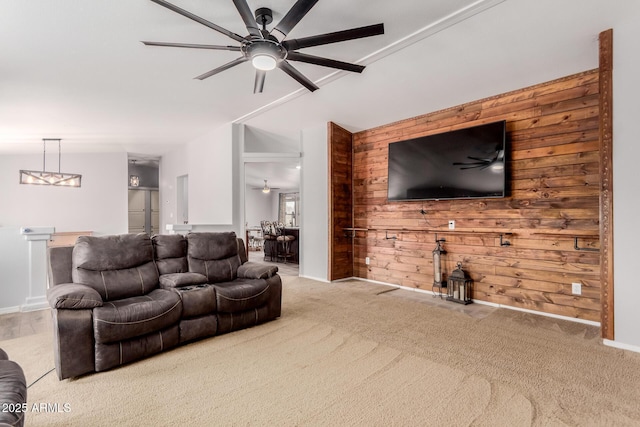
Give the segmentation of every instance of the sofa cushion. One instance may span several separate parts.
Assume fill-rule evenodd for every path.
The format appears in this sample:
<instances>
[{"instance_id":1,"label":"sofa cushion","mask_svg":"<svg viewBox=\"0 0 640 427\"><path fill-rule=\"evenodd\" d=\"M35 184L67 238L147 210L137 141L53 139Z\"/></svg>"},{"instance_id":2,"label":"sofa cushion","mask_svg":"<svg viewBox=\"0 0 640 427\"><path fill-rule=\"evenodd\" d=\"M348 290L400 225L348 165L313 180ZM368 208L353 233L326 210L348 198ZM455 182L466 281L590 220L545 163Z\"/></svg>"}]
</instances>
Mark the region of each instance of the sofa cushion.
<instances>
[{"instance_id":1,"label":"sofa cushion","mask_svg":"<svg viewBox=\"0 0 640 427\"><path fill-rule=\"evenodd\" d=\"M188 256L194 258L205 260L218 260L236 256L238 252L238 246L235 232L206 232L202 233L190 233L187 235L188 245Z\"/></svg>"},{"instance_id":2,"label":"sofa cushion","mask_svg":"<svg viewBox=\"0 0 640 427\"><path fill-rule=\"evenodd\" d=\"M101 306L103 305L103 301L99 293L94 289L88 286L79 284L68 283L54 286L47 290L47 298L49 303L52 308L61 309L88 309Z\"/></svg>"},{"instance_id":3,"label":"sofa cushion","mask_svg":"<svg viewBox=\"0 0 640 427\"><path fill-rule=\"evenodd\" d=\"M173 274L167 274L161 275L159 279L161 287L167 289L203 284L207 284L207 277L201 274L197 273L175 273Z\"/></svg>"},{"instance_id":4,"label":"sofa cushion","mask_svg":"<svg viewBox=\"0 0 640 427\"><path fill-rule=\"evenodd\" d=\"M187 235L188 245L188 261L189 271L202 274L206 276L209 283L215 283L235 280L237 277L237 270L241 263L238 253L238 242L234 232L223 232L221 233L190 233Z\"/></svg>"},{"instance_id":5,"label":"sofa cushion","mask_svg":"<svg viewBox=\"0 0 640 427\"><path fill-rule=\"evenodd\" d=\"M164 329L178 322L182 312L182 307L179 295L173 291L161 289L155 289L146 295L133 297L107 302L101 307L93 308L94 337L97 343L107 343L120 341L141 336Z\"/></svg>"},{"instance_id":6,"label":"sofa cushion","mask_svg":"<svg viewBox=\"0 0 640 427\"><path fill-rule=\"evenodd\" d=\"M181 273L188 272L187 255L187 241L183 235L153 235L152 240L156 262L160 275L176 273Z\"/></svg>"},{"instance_id":7,"label":"sofa cushion","mask_svg":"<svg viewBox=\"0 0 640 427\"><path fill-rule=\"evenodd\" d=\"M104 301L111 301L134 296L140 296L145 295L154 289L158 287L159 278L157 269L154 262L150 262L136 267L125 269L98 271L78 269L77 277L74 282L86 285L96 290L100 295Z\"/></svg>"},{"instance_id":8,"label":"sofa cushion","mask_svg":"<svg viewBox=\"0 0 640 427\"><path fill-rule=\"evenodd\" d=\"M217 312L223 312L232 313L254 309L267 303L269 295L269 286L266 280L258 279L237 279L231 282L217 283L213 285L216 291Z\"/></svg>"},{"instance_id":9,"label":"sofa cushion","mask_svg":"<svg viewBox=\"0 0 640 427\"><path fill-rule=\"evenodd\" d=\"M79 236L72 252L72 274L73 282L90 286L98 292L104 301L114 300L147 294L158 286L158 272L153 259L153 252L151 240L147 234L127 234L110 236Z\"/></svg>"},{"instance_id":10,"label":"sofa cushion","mask_svg":"<svg viewBox=\"0 0 640 427\"><path fill-rule=\"evenodd\" d=\"M144 233L130 234L103 236L79 236L73 249L72 259L74 268L78 268L97 271L124 269L133 267L144 264L153 260L153 249L150 237Z\"/></svg>"},{"instance_id":11,"label":"sofa cushion","mask_svg":"<svg viewBox=\"0 0 640 427\"><path fill-rule=\"evenodd\" d=\"M204 275L209 283L215 283L235 280L237 277L237 271L240 264L239 256L221 260L207 260L189 259L189 267L191 271Z\"/></svg>"}]
</instances>

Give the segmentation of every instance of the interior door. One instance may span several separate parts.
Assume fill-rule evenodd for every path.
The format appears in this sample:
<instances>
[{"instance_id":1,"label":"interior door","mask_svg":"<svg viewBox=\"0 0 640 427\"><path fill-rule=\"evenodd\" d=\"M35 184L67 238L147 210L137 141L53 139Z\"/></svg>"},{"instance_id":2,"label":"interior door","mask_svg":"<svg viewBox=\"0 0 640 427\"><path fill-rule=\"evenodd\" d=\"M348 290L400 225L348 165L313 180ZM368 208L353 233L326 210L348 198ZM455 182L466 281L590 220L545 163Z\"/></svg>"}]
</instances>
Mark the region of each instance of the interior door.
<instances>
[{"instance_id":1,"label":"interior door","mask_svg":"<svg viewBox=\"0 0 640 427\"><path fill-rule=\"evenodd\" d=\"M150 190L150 206L151 204L150 213L151 214L150 221L150 234L157 234L160 232L159 211L160 207L159 202L159 191L155 190Z\"/></svg>"},{"instance_id":2,"label":"interior door","mask_svg":"<svg viewBox=\"0 0 640 427\"><path fill-rule=\"evenodd\" d=\"M128 213L129 233L141 233L145 232L145 220L146 190L128 190Z\"/></svg>"}]
</instances>

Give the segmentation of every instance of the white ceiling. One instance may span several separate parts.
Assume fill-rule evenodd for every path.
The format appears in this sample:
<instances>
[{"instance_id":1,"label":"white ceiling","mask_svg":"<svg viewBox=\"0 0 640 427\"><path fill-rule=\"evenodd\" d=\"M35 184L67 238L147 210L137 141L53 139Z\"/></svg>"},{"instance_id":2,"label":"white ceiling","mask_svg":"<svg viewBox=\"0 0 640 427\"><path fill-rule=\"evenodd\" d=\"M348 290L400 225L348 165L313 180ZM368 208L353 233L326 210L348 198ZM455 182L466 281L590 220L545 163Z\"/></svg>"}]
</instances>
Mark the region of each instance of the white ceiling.
<instances>
[{"instance_id":1,"label":"white ceiling","mask_svg":"<svg viewBox=\"0 0 640 427\"><path fill-rule=\"evenodd\" d=\"M202 81L193 78L240 56L237 52L214 51L143 46L141 40L174 42L235 45L233 40L148 0L5 0L0 3L0 152L36 152L41 149L41 138L63 138L63 151L120 151L159 155L228 122L247 122L287 100L303 98L320 107L326 106L321 93L338 78L365 79L368 69L361 76L343 72L334 75L334 69L299 63L293 65L322 88L312 94L278 69L268 73L263 94L253 95L254 71L248 62ZM302 50L306 53L368 65L447 25L499 3L504 0L409 0L387 1L351 0L320 0L292 31L288 38L296 38L384 22L385 35ZM171 0L177 5L238 34L245 35L247 31L231 0ZM293 4L295 0L248 0L250 8L268 7L274 10L274 25ZM348 118L355 127L359 127L358 116L353 114ZM315 113L308 108L305 112L310 118Z\"/></svg>"},{"instance_id":2,"label":"white ceiling","mask_svg":"<svg viewBox=\"0 0 640 427\"><path fill-rule=\"evenodd\" d=\"M293 162L267 162L245 163L245 184L248 190L255 188L263 188L265 178L269 187L285 190L298 191L300 184L300 170L296 168L300 163L295 161Z\"/></svg>"},{"instance_id":3,"label":"white ceiling","mask_svg":"<svg viewBox=\"0 0 640 427\"><path fill-rule=\"evenodd\" d=\"M291 39L384 22L385 35L306 49L300 51L368 66L361 75L297 62L293 64L321 88L312 94L278 69L268 73L263 94L253 94L254 71L248 62L201 81L193 78L240 56L231 52L144 46L142 40L172 42L235 45L234 40L147 0L1 0L0 5L0 153L24 152L41 153L43 138L62 138L62 152L126 152L142 161L153 159L229 123L245 123L259 135L277 135L273 140L299 141L300 131L334 122L355 132L598 67L598 34L621 20L630 19L628 3L603 0L377 0L320 0L290 33ZM171 0L175 4L236 33L247 34L232 0ZM248 0L249 8L268 7L274 9L274 24L289 10L296 0ZM264 171L255 171L254 180L270 179Z\"/></svg>"}]
</instances>

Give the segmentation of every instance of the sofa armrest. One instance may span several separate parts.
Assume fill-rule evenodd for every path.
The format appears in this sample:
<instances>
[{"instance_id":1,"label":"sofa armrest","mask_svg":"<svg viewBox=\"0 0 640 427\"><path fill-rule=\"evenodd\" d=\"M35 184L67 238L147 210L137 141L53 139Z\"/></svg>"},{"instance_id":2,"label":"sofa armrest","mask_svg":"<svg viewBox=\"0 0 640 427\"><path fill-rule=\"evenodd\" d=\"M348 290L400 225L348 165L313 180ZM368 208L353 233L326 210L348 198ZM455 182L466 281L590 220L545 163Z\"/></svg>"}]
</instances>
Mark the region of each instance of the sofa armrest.
<instances>
[{"instance_id":1,"label":"sofa armrest","mask_svg":"<svg viewBox=\"0 0 640 427\"><path fill-rule=\"evenodd\" d=\"M47 290L47 298L51 307L55 309L91 309L95 307L99 307L103 305L103 301L99 293L94 289L85 285L73 283L66 283L64 284L56 285Z\"/></svg>"},{"instance_id":2,"label":"sofa armrest","mask_svg":"<svg viewBox=\"0 0 640 427\"><path fill-rule=\"evenodd\" d=\"M0 426L23 426L27 402L27 385L23 369L15 361L5 360L0 360L0 405L2 409L0 411Z\"/></svg>"},{"instance_id":3,"label":"sofa armrest","mask_svg":"<svg viewBox=\"0 0 640 427\"><path fill-rule=\"evenodd\" d=\"M188 272L186 273L173 273L160 275L159 280L161 288L166 289L170 289L203 284L207 284L207 277L201 274L197 273L192 273Z\"/></svg>"},{"instance_id":4,"label":"sofa armrest","mask_svg":"<svg viewBox=\"0 0 640 427\"><path fill-rule=\"evenodd\" d=\"M269 265L262 264L251 262L247 262L239 266L237 273L239 278L254 279L267 279L275 275L278 271L278 267Z\"/></svg>"}]
</instances>

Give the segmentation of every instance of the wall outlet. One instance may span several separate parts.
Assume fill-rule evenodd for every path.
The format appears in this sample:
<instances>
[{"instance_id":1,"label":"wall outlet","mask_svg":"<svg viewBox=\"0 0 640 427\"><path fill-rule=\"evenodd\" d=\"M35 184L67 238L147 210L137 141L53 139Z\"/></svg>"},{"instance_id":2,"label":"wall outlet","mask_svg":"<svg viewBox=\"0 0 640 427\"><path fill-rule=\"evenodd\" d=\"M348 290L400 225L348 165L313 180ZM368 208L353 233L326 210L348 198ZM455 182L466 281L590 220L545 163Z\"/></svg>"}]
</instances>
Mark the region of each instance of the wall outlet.
<instances>
[{"instance_id":1,"label":"wall outlet","mask_svg":"<svg viewBox=\"0 0 640 427\"><path fill-rule=\"evenodd\" d=\"M448 223L448 227L450 230L454 230L455 228L455 221L453 220L449 220Z\"/></svg>"},{"instance_id":2,"label":"wall outlet","mask_svg":"<svg viewBox=\"0 0 640 427\"><path fill-rule=\"evenodd\" d=\"M367 257L365 259L365 264L368 265L370 264L370 259L371 258Z\"/></svg>"},{"instance_id":3,"label":"wall outlet","mask_svg":"<svg viewBox=\"0 0 640 427\"><path fill-rule=\"evenodd\" d=\"M577 295L581 295L581 283L572 283L572 294Z\"/></svg>"}]
</instances>

